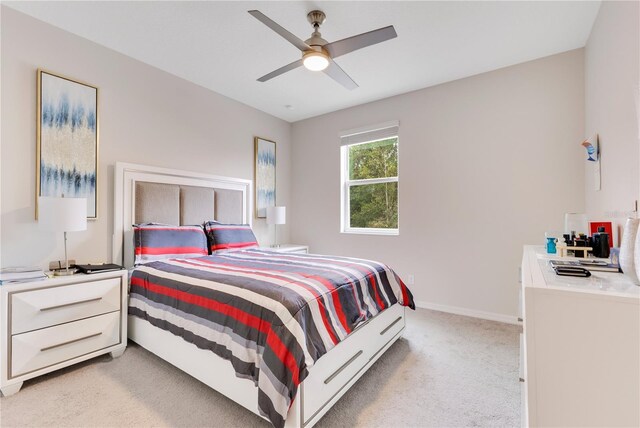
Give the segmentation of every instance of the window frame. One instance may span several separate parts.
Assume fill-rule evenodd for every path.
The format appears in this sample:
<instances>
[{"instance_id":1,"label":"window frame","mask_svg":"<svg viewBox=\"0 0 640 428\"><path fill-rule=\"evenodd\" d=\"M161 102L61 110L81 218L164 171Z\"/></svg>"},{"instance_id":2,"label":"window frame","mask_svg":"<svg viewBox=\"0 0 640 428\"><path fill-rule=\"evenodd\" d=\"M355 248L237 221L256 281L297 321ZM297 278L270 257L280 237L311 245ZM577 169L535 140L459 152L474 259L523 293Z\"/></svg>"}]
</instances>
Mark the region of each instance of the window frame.
<instances>
[{"instance_id":1,"label":"window frame","mask_svg":"<svg viewBox=\"0 0 640 428\"><path fill-rule=\"evenodd\" d=\"M341 145L340 149L341 153L340 167L341 169L341 211L340 232L347 234L355 234L378 235L395 236L399 235L400 223L400 188L399 184L400 166L400 140L398 134L389 137L373 139L369 141ZM354 186L389 183L394 183L398 183L398 203L397 207L398 221L398 227L393 229L387 228L370 228L350 227L350 189ZM397 167L397 175L393 177L349 180L349 148L354 146L376 142L395 138L398 152Z\"/></svg>"}]
</instances>

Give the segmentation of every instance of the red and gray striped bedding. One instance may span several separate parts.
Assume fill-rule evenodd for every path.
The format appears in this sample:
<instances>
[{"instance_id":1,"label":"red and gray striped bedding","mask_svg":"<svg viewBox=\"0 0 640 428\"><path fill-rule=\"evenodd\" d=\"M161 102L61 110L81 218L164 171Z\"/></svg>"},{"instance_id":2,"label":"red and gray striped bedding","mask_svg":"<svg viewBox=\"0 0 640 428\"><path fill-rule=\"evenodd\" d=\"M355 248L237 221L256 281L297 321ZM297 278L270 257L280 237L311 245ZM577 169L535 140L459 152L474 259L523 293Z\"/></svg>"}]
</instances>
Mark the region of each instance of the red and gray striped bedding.
<instances>
[{"instance_id":1,"label":"red and gray striped bedding","mask_svg":"<svg viewBox=\"0 0 640 428\"><path fill-rule=\"evenodd\" d=\"M134 225L135 265L141 264L173 257L187 258L208 255L206 236L203 232L202 226L176 226L153 223Z\"/></svg>"},{"instance_id":2,"label":"red and gray striped bedding","mask_svg":"<svg viewBox=\"0 0 640 428\"><path fill-rule=\"evenodd\" d=\"M361 259L307 254L291 254L255 249L189 259L171 259L149 263L135 268L131 278L129 314L148 320L152 324L179 336L203 349L208 349L231 362L238 377L253 379L259 389L258 408L276 427L282 427L298 386L305 378L314 362L341 341L361 323L396 303L414 308L413 297L401 280L391 269L380 263Z\"/></svg>"},{"instance_id":3,"label":"red and gray striped bedding","mask_svg":"<svg viewBox=\"0 0 640 428\"><path fill-rule=\"evenodd\" d=\"M214 254L231 250L247 249L258 247L258 242L251 228L248 224L222 224L214 221L210 221L204 224L205 232L209 241L209 248L210 254Z\"/></svg>"}]
</instances>

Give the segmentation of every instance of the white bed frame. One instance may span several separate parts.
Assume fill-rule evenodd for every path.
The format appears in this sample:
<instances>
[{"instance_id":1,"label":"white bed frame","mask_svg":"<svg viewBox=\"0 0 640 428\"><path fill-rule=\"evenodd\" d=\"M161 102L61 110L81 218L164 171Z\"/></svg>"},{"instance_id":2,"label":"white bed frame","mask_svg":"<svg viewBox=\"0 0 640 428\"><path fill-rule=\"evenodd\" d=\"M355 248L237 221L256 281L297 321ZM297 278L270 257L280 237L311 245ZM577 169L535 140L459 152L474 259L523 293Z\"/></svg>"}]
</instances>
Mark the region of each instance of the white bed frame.
<instances>
[{"instance_id":1,"label":"white bed frame","mask_svg":"<svg viewBox=\"0 0 640 428\"><path fill-rule=\"evenodd\" d=\"M284 427L292 428L312 427L346 392L402 334L405 326L405 308L396 304L361 325L350 335L316 362L309 372L309 376L300 384L297 395L290 409ZM262 417L258 410L258 390L252 381L237 377L230 363L212 352L200 349L188 342L137 317L128 316L128 337L136 343L182 370L256 414ZM252 181L248 180L215 176L184 171L117 162L115 167L113 261L131 267L133 259L132 221L135 217L135 181L153 182L238 190L243 192L242 212L245 223L251 224Z\"/></svg>"}]
</instances>

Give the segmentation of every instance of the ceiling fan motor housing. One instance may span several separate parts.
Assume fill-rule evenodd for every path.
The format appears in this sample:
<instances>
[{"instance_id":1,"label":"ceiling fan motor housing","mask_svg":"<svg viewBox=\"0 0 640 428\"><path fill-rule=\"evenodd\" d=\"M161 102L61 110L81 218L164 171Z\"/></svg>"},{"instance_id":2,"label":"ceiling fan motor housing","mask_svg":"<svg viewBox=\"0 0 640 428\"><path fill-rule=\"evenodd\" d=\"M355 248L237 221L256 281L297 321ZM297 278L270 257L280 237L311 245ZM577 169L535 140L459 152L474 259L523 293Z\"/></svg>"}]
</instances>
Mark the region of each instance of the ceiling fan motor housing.
<instances>
[{"instance_id":1,"label":"ceiling fan motor housing","mask_svg":"<svg viewBox=\"0 0 640 428\"><path fill-rule=\"evenodd\" d=\"M325 22L326 16L323 12L318 10L315 10L308 13L307 18L314 28L314 31L309 39L305 40L305 43L310 46L315 50L319 52L323 52L323 50L319 48L329 43L324 39L322 38L319 29L320 25Z\"/></svg>"},{"instance_id":2,"label":"ceiling fan motor housing","mask_svg":"<svg viewBox=\"0 0 640 428\"><path fill-rule=\"evenodd\" d=\"M320 71L326 69L330 61L330 56L324 47L328 42L322 38L318 28L325 22L326 18L325 14L321 11L315 10L308 13L307 18L314 28L314 30L309 39L305 40L305 44L311 48L302 53L303 65L310 70L315 71Z\"/></svg>"},{"instance_id":3,"label":"ceiling fan motor housing","mask_svg":"<svg viewBox=\"0 0 640 428\"><path fill-rule=\"evenodd\" d=\"M317 27L318 27L324 23L326 19L326 15L322 11L316 10L312 10L314 11L309 12L307 16L308 21L310 22L312 26Z\"/></svg>"}]
</instances>

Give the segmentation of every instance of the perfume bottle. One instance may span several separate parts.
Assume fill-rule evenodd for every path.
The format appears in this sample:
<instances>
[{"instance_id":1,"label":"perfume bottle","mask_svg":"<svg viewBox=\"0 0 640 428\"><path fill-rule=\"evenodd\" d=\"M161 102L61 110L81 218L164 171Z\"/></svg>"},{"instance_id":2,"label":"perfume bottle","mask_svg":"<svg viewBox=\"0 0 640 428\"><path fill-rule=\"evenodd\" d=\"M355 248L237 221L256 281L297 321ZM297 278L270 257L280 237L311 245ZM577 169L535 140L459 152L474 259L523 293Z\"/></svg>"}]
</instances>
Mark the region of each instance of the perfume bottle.
<instances>
[{"instance_id":1,"label":"perfume bottle","mask_svg":"<svg viewBox=\"0 0 640 428\"><path fill-rule=\"evenodd\" d=\"M608 258L610 254L609 239L609 235L605 231L605 227L599 227L598 232L594 234L592 239L593 243L593 248L592 252L595 257Z\"/></svg>"}]
</instances>

